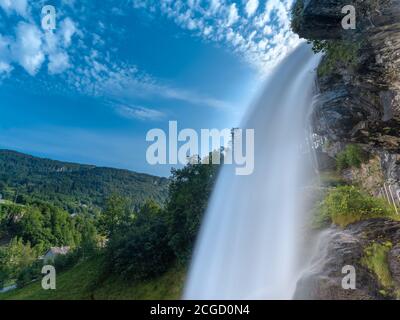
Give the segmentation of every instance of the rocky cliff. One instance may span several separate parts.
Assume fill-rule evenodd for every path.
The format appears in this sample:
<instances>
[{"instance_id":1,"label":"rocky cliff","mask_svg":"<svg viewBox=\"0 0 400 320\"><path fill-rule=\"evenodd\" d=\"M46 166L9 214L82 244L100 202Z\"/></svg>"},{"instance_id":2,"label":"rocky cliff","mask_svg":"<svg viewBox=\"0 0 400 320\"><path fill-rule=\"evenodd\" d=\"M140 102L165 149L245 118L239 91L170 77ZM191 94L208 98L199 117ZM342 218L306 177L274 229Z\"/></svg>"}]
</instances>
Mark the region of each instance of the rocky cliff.
<instances>
[{"instance_id":1,"label":"rocky cliff","mask_svg":"<svg viewBox=\"0 0 400 320\"><path fill-rule=\"evenodd\" d=\"M362 187L372 195L378 196L387 185L392 189L394 201L400 206L400 33L400 0L298 0L294 7L292 27L301 37L313 43L316 50L324 48L326 53L318 70L318 79L319 93L312 118L313 130L320 140L324 141L323 152L333 158L349 144L358 144L369 154L370 162L363 165L361 169L347 171L347 180ZM344 230L333 228L326 232L323 241L323 249L315 258L318 264L299 282L297 296L316 299L351 299L396 298L399 281L399 247L400 223L378 220L372 220L349 226ZM382 246L384 241L390 242L390 249L385 253L390 258L388 271L393 281L388 289L375 273L362 262L365 257L367 249L375 243ZM357 290L344 291L341 287L342 267L347 264L354 265L358 271ZM344 16L341 9L347 5L353 5L356 9L357 24L355 29L344 30L341 23Z\"/></svg>"},{"instance_id":2,"label":"rocky cliff","mask_svg":"<svg viewBox=\"0 0 400 320\"><path fill-rule=\"evenodd\" d=\"M383 219L374 219L353 224L343 230L337 227L332 227L322 233L317 251L311 266L305 273L297 284L295 299L358 300L400 299L400 222ZM347 266L354 266L355 276L355 288L344 288L342 284L343 280L348 273L347 269L342 269Z\"/></svg>"}]
</instances>

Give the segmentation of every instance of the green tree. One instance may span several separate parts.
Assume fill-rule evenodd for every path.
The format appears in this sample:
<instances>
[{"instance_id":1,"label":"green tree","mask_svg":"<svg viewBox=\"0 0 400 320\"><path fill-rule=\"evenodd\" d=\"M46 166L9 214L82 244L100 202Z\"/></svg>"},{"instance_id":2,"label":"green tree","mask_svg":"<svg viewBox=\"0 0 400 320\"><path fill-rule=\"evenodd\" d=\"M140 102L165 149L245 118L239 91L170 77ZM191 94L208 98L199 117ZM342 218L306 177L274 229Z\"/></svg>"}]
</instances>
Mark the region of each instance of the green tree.
<instances>
[{"instance_id":1,"label":"green tree","mask_svg":"<svg viewBox=\"0 0 400 320\"><path fill-rule=\"evenodd\" d=\"M31 247L30 242L24 244L21 238L13 238L8 246L0 247L0 283L4 284L8 280L10 280L18 277L21 271L33 264L37 259L38 254L36 249Z\"/></svg>"},{"instance_id":2,"label":"green tree","mask_svg":"<svg viewBox=\"0 0 400 320\"><path fill-rule=\"evenodd\" d=\"M194 245L200 226L201 220L207 208L209 198L211 194L219 169L220 165L213 165L210 160L209 164L200 163L196 164L187 164L184 168L172 171L172 179L169 190L169 197L166 210L168 227L168 233L169 243L179 261L183 264L187 264L192 254Z\"/></svg>"},{"instance_id":3,"label":"green tree","mask_svg":"<svg viewBox=\"0 0 400 320\"><path fill-rule=\"evenodd\" d=\"M112 238L107 249L107 271L121 275L126 278L134 280L139 280L151 278L161 274L167 270L174 258L174 254L169 246L168 229L165 215L159 206L153 201L148 201L139 209L132 224L129 232L118 237Z\"/></svg>"},{"instance_id":4,"label":"green tree","mask_svg":"<svg viewBox=\"0 0 400 320\"><path fill-rule=\"evenodd\" d=\"M97 248L97 244L98 234L96 227L96 222L94 217L88 214L84 213L76 217L74 221L76 230L78 235L77 243L79 243L79 247L82 253L83 258L90 256L94 254Z\"/></svg>"},{"instance_id":5,"label":"green tree","mask_svg":"<svg viewBox=\"0 0 400 320\"><path fill-rule=\"evenodd\" d=\"M125 227L130 223L131 218L131 214L129 210L129 205L127 199L115 194L107 199L106 204L106 208L101 214L99 224L100 229L108 238L112 238L116 235L118 230L120 230Z\"/></svg>"}]
</instances>

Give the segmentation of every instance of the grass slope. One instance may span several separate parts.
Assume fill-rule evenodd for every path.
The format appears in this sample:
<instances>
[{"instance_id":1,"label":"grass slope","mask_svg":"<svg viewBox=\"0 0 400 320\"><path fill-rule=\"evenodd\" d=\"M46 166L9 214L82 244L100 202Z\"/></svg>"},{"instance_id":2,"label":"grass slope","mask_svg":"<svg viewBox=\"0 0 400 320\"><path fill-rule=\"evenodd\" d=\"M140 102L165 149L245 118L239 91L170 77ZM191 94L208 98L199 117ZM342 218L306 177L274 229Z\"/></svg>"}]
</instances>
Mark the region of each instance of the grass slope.
<instances>
[{"instance_id":1,"label":"grass slope","mask_svg":"<svg viewBox=\"0 0 400 320\"><path fill-rule=\"evenodd\" d=\"M111 277L107 279L99 285L95 285L100 269L101 260L96 258L83 262L68 271L57 275L57 290L43 290L39 281L20 289L0 295L0 300L171 300L180 299L184 281L185 273L182 268L174 267L159 278L139 283L132 283L116 277Z\"/></svg>"}]
</instances>

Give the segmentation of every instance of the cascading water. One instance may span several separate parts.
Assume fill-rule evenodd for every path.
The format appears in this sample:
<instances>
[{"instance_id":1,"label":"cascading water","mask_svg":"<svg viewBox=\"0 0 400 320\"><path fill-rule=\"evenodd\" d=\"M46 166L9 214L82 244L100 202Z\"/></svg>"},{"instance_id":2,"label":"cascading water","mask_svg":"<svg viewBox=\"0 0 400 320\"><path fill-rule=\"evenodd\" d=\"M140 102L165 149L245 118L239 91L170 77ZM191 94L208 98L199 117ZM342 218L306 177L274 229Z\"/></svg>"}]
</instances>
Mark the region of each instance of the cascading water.
<instances>
[{"instance_id":1,"label":"cascading water","mask_svg":"<svg viewBox=\"0 0 400 320\"><path fill-rule=\"evenodd\" d=\"M201 230L187 281L184 295L184 299L292 299L300 269L298 262L305 212L304 191L310 180L311 157L304 152L304 146L307 140L308 115L311 110L315 84L315 71L320 58L314 54L308 45L302 44L288 57L284 60L271 77L261 97L246 117L242 128L255 129L255 170L251 176L236 176L233 166L224 165L219 177Z\"/></svg>"}]
</instances>

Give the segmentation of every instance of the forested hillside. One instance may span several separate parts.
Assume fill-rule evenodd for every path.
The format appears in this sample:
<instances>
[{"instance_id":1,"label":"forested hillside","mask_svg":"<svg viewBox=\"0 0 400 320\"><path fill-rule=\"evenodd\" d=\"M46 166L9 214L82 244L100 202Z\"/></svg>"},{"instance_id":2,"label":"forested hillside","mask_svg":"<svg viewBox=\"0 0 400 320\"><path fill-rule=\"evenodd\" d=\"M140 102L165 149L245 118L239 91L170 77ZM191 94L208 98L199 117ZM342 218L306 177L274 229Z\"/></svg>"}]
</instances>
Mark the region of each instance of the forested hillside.
<instances>
[{"instance_id":1,"label":"forested hillside","mask_svg":"<svg viewBox=\"0 0 400 320\"><path fill-rule=\"evenodd\" d=\"M128 299L167 299L180 297L184 277L189 264L202 218L220 168L208 160L196 164L188 163L183 169L172 169L165 205L161 206L151 199L147 199L144 204L133 208L129 197L114 193L106 198L105 205L97 215L88 212L72 215L52 204L39 199L22 204L16 204L9 201L0 204L0 240L4 241L0 248L0 289L15 285L18 289L5 295L0 294L0 299L111 299L119 298ZM57 255L52 263L57 271L58 281L56 294L45 294L40 286L41 270L44 260L39 259L53 246L68 247L68 253ZM62 172L66 173L72 166L76 171L76 165L70 165ZM54 162L45 162L50 166ZM57 173L58 167L52 167Z\"/></svg>"},{"instance_id":2,"label":"forested hillside","mask_svg":"<svg viewBox=\"0 0 400 320\"><path fill-rule=\"evenodd\" d=\"M63 162L39 158L8 150L0 150L0 193L6 199L22 203L29 202L37 199L50 202L72 213L78 213L86 210L91 211L104 208L104 201L109 195L114 193L131 199L133 205L143 204L145 200L152 199L159 203L163 202L167 196L168 179L122 170Z\"/></svg>"}]
</instances>

